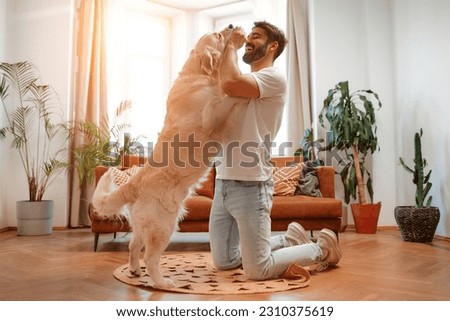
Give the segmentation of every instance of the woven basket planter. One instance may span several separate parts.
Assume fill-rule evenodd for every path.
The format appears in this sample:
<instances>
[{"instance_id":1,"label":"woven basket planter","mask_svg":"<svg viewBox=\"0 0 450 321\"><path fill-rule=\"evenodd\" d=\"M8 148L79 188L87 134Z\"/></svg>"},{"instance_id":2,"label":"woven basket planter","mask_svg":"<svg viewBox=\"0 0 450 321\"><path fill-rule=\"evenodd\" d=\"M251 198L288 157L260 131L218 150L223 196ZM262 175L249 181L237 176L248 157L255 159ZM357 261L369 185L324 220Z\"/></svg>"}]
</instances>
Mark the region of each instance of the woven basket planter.
<instances>
[{"instance_id":1,"label":"woven basket planter","mask_svg":"<svg viewBox=\"0 0 450 321\"><path fill-rule=\"evenodd\" d=\"M435 207L423 208L417 208L413 206L397 206L395 209L395 218L401 232L404 241L425 243L426 242L432 242L440 217L439 208Z\"/></svg>"}]
</instances>

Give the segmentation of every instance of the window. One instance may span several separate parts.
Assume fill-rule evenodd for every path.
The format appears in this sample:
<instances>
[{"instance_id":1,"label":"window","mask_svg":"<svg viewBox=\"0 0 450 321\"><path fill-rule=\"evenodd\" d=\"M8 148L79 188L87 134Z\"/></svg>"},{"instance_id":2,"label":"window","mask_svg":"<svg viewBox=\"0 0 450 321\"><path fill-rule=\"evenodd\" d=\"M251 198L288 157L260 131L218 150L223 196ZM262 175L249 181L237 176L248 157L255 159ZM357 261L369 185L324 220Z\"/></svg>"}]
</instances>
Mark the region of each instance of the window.
<instances>
[{"instance_id":1,"label":"window","mask_svg":"<svg viewBox=\"0 0 450 321\"><path fill-rule=\"evenodd\" d=\"M172 82L178 74L197 38L194 34L220 30L231 23L235 25L240 25L249 33L253 25L254 18L251 9L237 10L232 5L225 7L230 9L229 15L224 7L214 13L210 12L194 13L154 4L148 1L134 1L120 0L115 12L114 25L109 38L110 46L109 64L110 68L109 101L110 120L114 119L115 111L122 100L130 100L132 104L131 112L124 120L131 125L129 132L133 138L141 135L145 137L142 141L145 145L149 142L155 143L158 137L158 133L162 128L166 111L166 101ZM285 141L287 136L285 111L284 119L276 139L276 147ZM285 53L274 63L284 70L287 62ZM251 68L240 59L239 64L242 72L249 72ZM245 48L241 48L238 54L242 57ZM279 154L278 150L274 149L273 154Z\"/></svg>"},{"instance_id":2,"label":"window","mask_svg":"<svg viewBox=\"0 0 450 321\"><path fill-rule=\"evenodd\" d=\"M169 71L167 58L169 57L169 48L167 39L169 39L169 24L167 19L158 18L154 16L150 20L147 14L133 12L129 14L129 20L127 26L127 32L129 36L127 39L126 71L125 78L126 83L125 88L126 96L130 98L133 104L132 115L132 135L144 135L151 141L156 141L157 133L162 126L165 114L165 100L168 84L167 75Z\"/></svg>"},{"instance_id":3,"label":"window","mask_svg":"<svg viewBox=\"0 0 450 321\"><path fill-rule=\"evenodd\" d=\"M115 37L111 37L113 44L110 48L112 60L110 64L111 75L109 104L110 120L114 120L116 109L122 100L131 100L132 110L124 117L126 123L131 125L129 132L132 137L145 136L143 143L156 142L157 136L162 127L166 110L165 104L169 86L170 72L170 18L154 14L150 11L132 7L122 10L115 31Z\"/></svg>"}]
</instances>

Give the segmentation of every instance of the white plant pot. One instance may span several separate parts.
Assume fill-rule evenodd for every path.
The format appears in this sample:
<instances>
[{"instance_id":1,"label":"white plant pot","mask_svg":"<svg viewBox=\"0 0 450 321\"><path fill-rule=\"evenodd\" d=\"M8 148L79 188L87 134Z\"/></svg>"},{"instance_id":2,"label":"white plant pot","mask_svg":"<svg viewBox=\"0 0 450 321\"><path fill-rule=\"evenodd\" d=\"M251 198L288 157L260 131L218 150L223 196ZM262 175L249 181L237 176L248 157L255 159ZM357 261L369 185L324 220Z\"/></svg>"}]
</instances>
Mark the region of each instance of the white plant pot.
<instances>
[{"instance_id":1,"label":"white plant pot","mask_svg":"<svg viewBox=\"0 0 450 321\"><path fill-rule=\"evenodd\" d=\"M38 202L22 201L16 201L17 227L17 235L45 235L52 234L52 230L54 211L54 203L51 199Z\"/></svg>"}]
</instances>

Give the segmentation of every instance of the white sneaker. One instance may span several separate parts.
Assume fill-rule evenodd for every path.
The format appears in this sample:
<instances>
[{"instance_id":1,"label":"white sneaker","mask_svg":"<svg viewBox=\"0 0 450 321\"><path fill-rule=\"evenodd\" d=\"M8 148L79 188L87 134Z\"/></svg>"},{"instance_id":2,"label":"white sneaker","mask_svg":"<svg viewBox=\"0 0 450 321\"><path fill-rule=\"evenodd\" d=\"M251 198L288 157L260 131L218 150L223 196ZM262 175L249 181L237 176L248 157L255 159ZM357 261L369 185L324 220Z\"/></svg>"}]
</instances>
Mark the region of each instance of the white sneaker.
<instances>
[{"instance_id":1,"label":"white sneaker","mask_svg":"<svg viewBox=\"0 0 450 321\"><path fill-rule=\"evenodd\" d=\"M309 271L322 271L326 269L330 266L335 266L340 260L342 256L342 253L338 243L337 235L332 231L328 229L322 229L319 234L317 239L317 243L321 249L323 256L322 260L316 264L309 266Z\"/></svg>"},{"instance_id":2,"label":"white sneaker","mask_svg":"<svg viewBox=\"0 0 450 321\"><path fill-rule=\"evenodd\" d=\"M286 247L310 243L312 243L312 242L308 236L307 232L305 230L300 224L296 222L291 222L293 223L290 223L286 232L284 235L285 243Z\"/></svg>"}]
</instances>

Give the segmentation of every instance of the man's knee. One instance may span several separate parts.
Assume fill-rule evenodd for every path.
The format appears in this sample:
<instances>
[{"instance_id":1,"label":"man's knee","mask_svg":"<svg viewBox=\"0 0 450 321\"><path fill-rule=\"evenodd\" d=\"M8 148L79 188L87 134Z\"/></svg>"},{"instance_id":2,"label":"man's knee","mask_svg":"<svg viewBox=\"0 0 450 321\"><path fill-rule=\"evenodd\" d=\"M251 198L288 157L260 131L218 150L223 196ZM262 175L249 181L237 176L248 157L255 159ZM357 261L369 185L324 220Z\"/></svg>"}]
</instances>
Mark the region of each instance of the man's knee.
<instances>
[{"instance_id":1,"label":"man's knee","mask_svg":"<svg viewBox=\"0 0 450 321\"><path fill-rule=\"evenodd\" d=\"M261 264L248 264L243 266L245 274L251 279L254 280L265 280L269 278L268 273L269 275L268 269L266 264L259 263Z\"/></svg>"},{"instance_id":2,"label":"man's knee","mask_svg":"<svg viewBox=\"0 0 450 321\"><path fill-rule=\"evenodd\" d=\"M261 270L256 269L254 270L246 270L244 269L245 274L251 279L254 280L263 280L267 279L267 275Z\"/></svg>"},{"instance_id":3,"label":"man's knee","mask_svg":"<svg viewBox=\"0 0 450 321\"><path fill-rule=\"evenodd\" d=\"M230 270L235 269L241 266L242 262L241 263L241 259L231 260L224 260L223 258L221 259L213 259L214 264L217 269L220 270Z\"/></svg>"}]
</instances>

